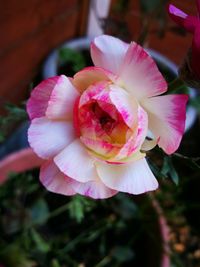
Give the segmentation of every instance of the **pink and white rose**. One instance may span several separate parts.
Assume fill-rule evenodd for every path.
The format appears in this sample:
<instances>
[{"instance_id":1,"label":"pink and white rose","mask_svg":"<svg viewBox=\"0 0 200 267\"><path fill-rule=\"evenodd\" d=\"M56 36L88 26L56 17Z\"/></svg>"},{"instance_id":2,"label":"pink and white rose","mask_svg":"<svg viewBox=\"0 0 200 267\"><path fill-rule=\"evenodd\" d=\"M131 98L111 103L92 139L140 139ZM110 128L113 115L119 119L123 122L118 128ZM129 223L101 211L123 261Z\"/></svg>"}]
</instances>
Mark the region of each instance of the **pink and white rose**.
<instances>
[{"instance_id":1,"label":"pink and white rose","mask_svg":"<svg viewBox=\"0 0 200 267\"><path fill-rule=\"evenodd\" d=\"M86 68L77 73L72 79L63 75L50 78L40 83L33 91L27 105L27 109L31 122L28 135L30 145L38 156L46 160L40 170L40 179L44 186L50 191L66 195L82 194L96 199L107 198L116 194L120 191L132 194L139 194L157 189L158 184L145 159L146 151L158 144L168 155L177 150L184 132L186 103L188 98L186 95L163 95L167 90L167 85L153 60L142 47L134 42L127 44L116 38L105 35L95 38L91 45L91 55L95 66ZM147 138L148 130L154 135L152 139Z\"/></svg>"}]
</instances>

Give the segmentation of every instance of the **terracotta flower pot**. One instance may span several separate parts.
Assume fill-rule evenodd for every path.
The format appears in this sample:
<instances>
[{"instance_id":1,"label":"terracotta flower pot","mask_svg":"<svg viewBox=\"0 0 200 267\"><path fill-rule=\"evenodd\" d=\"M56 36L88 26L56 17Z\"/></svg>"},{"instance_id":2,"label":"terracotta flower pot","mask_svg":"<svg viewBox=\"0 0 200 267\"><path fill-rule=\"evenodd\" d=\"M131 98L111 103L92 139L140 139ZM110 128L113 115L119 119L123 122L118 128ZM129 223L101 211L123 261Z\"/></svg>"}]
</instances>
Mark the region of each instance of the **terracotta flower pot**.
<instances>
[{"instance_id":1,"label":"terracotta flower pot","mask_svg":"<svg viewBox=\"0 0 200 267\"><path fill-rule=\"evenodd\" d=\"M43 160L36 155L31 148L26 148L11 154L7 156L2 160L0 162L0 184L4 183L7 180L9 173L21 173L38 167L42 164Z\"/></svg>"}]
</instances>

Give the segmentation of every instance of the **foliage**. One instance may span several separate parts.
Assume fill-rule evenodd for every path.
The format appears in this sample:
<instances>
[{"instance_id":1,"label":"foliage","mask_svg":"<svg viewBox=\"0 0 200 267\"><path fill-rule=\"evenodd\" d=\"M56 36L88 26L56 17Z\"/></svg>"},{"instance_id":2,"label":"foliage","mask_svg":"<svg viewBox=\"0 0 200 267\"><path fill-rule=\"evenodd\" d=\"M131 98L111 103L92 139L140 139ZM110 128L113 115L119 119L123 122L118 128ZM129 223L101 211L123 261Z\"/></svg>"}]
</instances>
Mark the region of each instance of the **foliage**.
<instances>
[{"instance_id":1,"label":"foliage","mask_svg":"<svg viewBox=\"0 0 200 267\"><path fill-rule=\"evenodd\" d=\"M70 64L70 67L73 71L75 73L77 72L86 66L85 58L83 54L81 52L65 47L66 48L61 48L59 51L59 63L60 65L64 65L67 61L67 64Z\"/></svg>"},{"instance_id":2,"label":"foliage","mask_svg":"<svg viewBox=\"0 0 200 267\"><path fill-rule=\"evenodd\" d=\"M12 129L12 128L15 124L25 120L27 118L27 114L24 107L22 106L17 106L13 104L9 103L8 102L5 106L5 109L7 113L5 116L1 115L0 118L0 143L4 141L7 136Z\"/></svg>"},{"instance_id":3,"label":"foliage","mask_svg":"<svg viewBox=\"0 0 200 267\"><path fill-rule=\"evenodd\" d=\"M46 191L35 177L38 177L38 172L34 171L17 175L12 174L9 180L5 184L0 187L0 230L1 234L0 243L0 262L5 264L8 267L27 267L36 266L40 267L53 266L51 267L77 266L81 265L101 267L106 266L130 266L141 262L145 265L142 252L144 249L141 240L149 240L152 244L160 240L155 241L151 234L151 226L153 230L156 215L152 211L151 205L147 198L143 199L139 198L134 199L124 194L119 194L112 199L99 201L92 200L78 195L73 197L67 197L53 194Z\"/></svg>"}]
</instances>

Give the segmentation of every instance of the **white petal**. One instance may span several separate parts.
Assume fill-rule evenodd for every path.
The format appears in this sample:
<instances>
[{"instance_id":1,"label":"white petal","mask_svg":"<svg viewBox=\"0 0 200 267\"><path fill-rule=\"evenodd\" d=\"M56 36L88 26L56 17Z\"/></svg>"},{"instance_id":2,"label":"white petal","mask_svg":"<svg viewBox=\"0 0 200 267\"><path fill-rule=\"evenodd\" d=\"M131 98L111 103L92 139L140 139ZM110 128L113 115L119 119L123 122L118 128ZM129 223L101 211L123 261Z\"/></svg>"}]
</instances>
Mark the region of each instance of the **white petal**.
<instances>
[{"instance_id":1,"label":"white petal","mask_svg":"<svg viewBox=\"0 0 200 267\"><path fill-rule=\"evenodd\" d=\"M100 36L95 38L91 45L91 55L95 66L101 67L116 74L118 74L119 70L120 67L126 52L128 48L128 44L114 37L106 35L102 35Z\"/></svg>"},{"instance_id":2,"label":"white petal","mask_svg":"<svg viewBox=\"0 0 200 267\"><path fill-rule=\"evenodd\" d=\"M71 122L57 121L51 121L44 117L40 118L37 118L33 120L28 131L28 140L35 153L42 158L47 159L53 157L63 149L75 139L75 135L73 126Z\"/></svg>"},{"instance_id":3,"label":"white petal","mask_svg":"<svg viewBox=\"0 0 200 267\"><path fill-rule=\"evenodd\" d=\"M186 103L188 99L188 95L165 95L163 96L159 96L146 99L142 102L143 108L147 111L149 119L149 128L158 141L158 145L168 154L174 153L178 148L180 144L184 131L185 126L186 110Z\"/></svg>"},{"instance_id":4,"label":"white petal","mask_svg":"<svg viewBox=\"0 0 200 267\"><path fill-rule=\"evenodd\" d=\"M51 161L46 161L42 166L40 172L40 180L45 187L50 191L56 193L66 195L73 195L76 193L72 187L71 184L72 184L72 180L63 174L58 168L55 164L55 163Z\"/></svg>"},{"instance_id":5,"label":"white petal","mask_svg":"<svg viewBox=\"0 0 200 267\"><path fill-rule=\"evenodd\" d=\"M84 183L81 183L74 180L72 186L75 191L80 194L85 196L90 197L94 199L103 199L111 197L118 193L117 192L117 191L111 189L104 185L102 181L97 177L95 180Z\"/></svg>"},{"instance_id":6,"label":"white petal","mask_svg":"<svg viewBox=\"0 0 200 267\"><path fill-rule=\"evenodd\" d=\"M96 163L98 175L105 185L112 189L122 192L126 192L132 194L136 194L134 195L140 194L157 189L158 183L150 169L145 159L141 159L133 162L132 163L122 164L117 165L100 162Z\"/></svg>"},{"instance_id":7,"label":"white petal","mask_svg":"<svg viewBox=\"0 0 200 267\"><path fill-rule=\"evenodd\" d=\"M94 180L96 176L96 169L94 163L95 160L89 155L86 149L79 139L76 139L75 141L68 146L55 157L54 160L59 169L65 174L70 177L80 182L86 182L92 180Z\"/></svg>"},{"instance_id":8,"label":"white petal","mask_svg":"<svg viewBox=\"0 0 200 267\"><path fill-rule=\"evenodd\" d=\"M76 101L79 96L78 92L67 77L63 75L61 75L54 88L52 91L46 112L46 116L50 119L72 119L73 115L74 105Z\"/></svg>"},{"instance_id":9,"label":"white petal","mask_svg":"<svg viewBox=\"0 0 200 267\"><path fill-rule=\"evenodd\" d=\"M118 83L124 88L129 91L132 95L138 99L142 99L144 97L148 97L158 95L167 91L167 84L162 75L158 69L154 61L141 46L133 42L132 42L125 56L123 64L120 70Z\"/></svg>"}]
</instances>

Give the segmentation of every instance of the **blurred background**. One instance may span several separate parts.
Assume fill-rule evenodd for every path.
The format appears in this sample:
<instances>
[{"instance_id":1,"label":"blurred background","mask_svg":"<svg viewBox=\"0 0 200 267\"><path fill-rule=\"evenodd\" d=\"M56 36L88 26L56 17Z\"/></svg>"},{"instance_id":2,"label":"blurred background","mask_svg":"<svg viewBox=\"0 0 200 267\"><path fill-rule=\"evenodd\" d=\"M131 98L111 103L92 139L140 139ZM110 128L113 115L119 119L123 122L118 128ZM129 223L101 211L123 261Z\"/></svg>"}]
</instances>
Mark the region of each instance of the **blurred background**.
<instances>
[{"instance_id":1,"label":"blurred background","mask_svg":"<svg viewBox=\"0 0 200 267\"><path fill-rule=\"evenodd\" d=\"M200 104L199 91L182 84L179 92L186 92L190 94L190 101L188 107L188 127L179 151L171 157L166 157L159 149L149 153L148 157L153 171L159 180L160 188L157 192L146 196L132 197L121 194L111 200L101 201L94 201L80 196L68 198L46 192L38 181L38 170L14 175L5 183L4 170L0 160L0 173L2 174L0 192L0 267L68 267L105 267L109 266L154 267L200 267L200 167L199 163L200 133L199 120ZM27 146L26 132L28 123L25 108L25 104L33 87L45 78L62 73L71 76L85 66L92 64L89 55L89 43L95 36L104 33L118 37L128 42L134 40L149 50L169 84L177 75L177 67L180 66L192 42L192 35L173 23L168 16L166 10L167 0L35 0L23 1L8 0L1 1L0 24L0 159L4 159L9 154ZM187 13L193 15L197 14L195 0L173 0L172 3ZM26 162L25 153L20 161ZM29 163L32 159L27 156Z\"/></svg>"}]
</instances>

